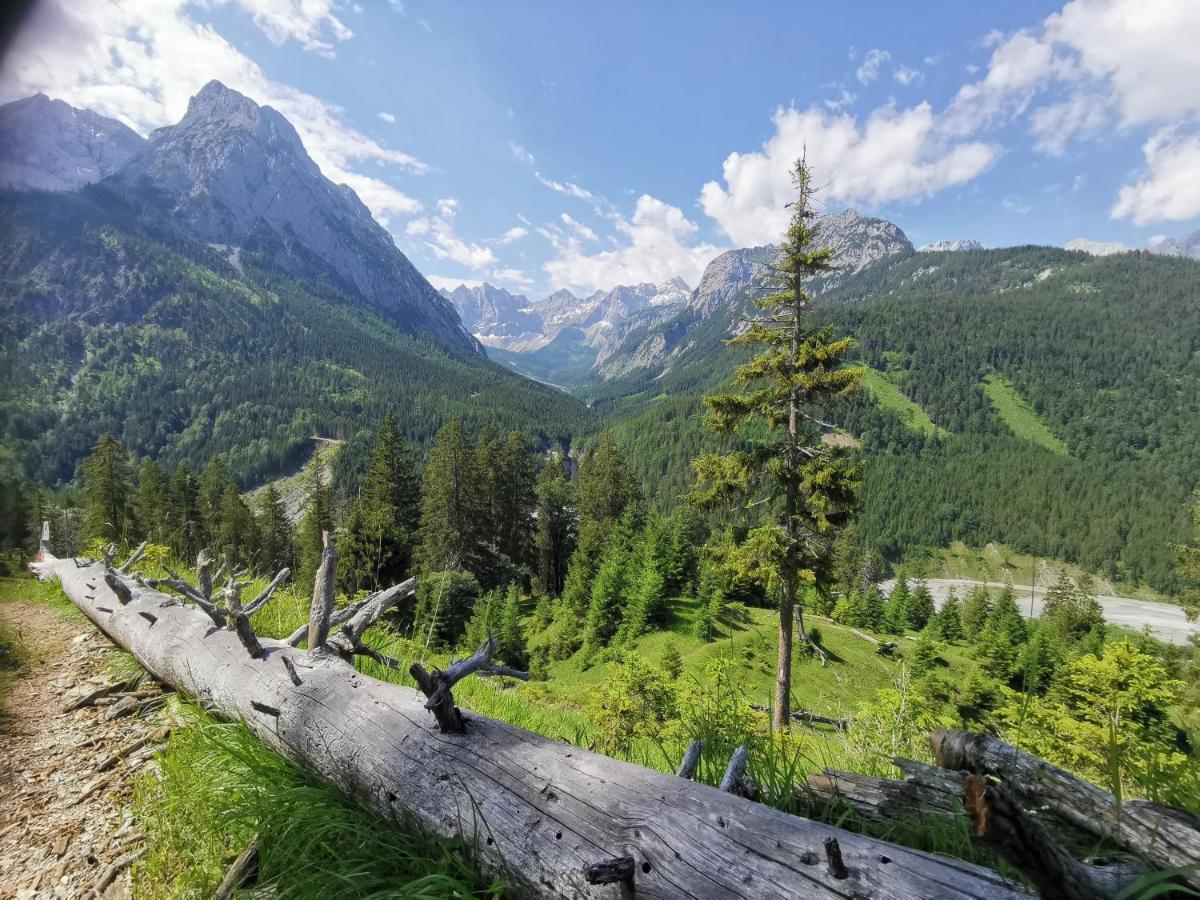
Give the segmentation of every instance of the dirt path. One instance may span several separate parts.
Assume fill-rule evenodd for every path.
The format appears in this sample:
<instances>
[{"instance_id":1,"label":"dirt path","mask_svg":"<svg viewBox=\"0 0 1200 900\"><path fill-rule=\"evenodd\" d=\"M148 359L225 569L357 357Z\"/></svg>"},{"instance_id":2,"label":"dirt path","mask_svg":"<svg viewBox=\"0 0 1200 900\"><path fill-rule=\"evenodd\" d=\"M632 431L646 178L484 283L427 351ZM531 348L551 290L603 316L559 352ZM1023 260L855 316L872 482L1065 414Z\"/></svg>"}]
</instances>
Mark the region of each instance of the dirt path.
<instances>
[{"instance_id":1,"label":"dirt path","mask_svg":"<svg viewBox=\"0 0 1200 900\"><path fill-rule=\"evenodd\" d=\"M71 898L97 896L112 898L129 896L128 858L140 850L141 835L128 810L133 780L143 767L155 765L149 754L164 735L154 720L156 700L134 708L145 698L114 695L75 711L64 711L68 705L111 683L104 670L111 644L88 622L70 618L43 604L24 602L0 602L0 619L20 630L23 645L33 648L36 660L20 672L8 691L0 718L0 898ZM144 748L129 753L129 759L109 760L114 754L142 738L151 738ZM157 689L143 685L136 693L144 694Z\"/></svg>"}]
</instances>

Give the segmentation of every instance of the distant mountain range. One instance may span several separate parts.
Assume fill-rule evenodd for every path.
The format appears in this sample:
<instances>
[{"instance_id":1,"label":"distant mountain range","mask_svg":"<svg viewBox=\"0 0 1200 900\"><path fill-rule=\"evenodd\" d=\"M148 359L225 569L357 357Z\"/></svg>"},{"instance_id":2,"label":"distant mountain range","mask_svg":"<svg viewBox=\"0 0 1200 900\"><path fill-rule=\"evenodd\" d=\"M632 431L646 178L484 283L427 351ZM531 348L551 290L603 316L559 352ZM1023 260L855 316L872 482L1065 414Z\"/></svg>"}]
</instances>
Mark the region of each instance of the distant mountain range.
<instances>
[{"instance_id":1,"label":"distant mountain range","mask_svg":"<svg viewBox=\"0 0 1200 900\"><path fill-rule=\"evenodd\" d=\"M1104 256L1122 253L1134 252L1140 249L1152 254L1168 256L1177 256L1194 259L1200 259L1200 230L1179 238L1162 237L1152 240L1145 248L1137 248L1115 241L1095 241L1083 238L1077 238L1065 243L1065 249L1087 253L1094 256Z\"/></svg>"},{"instance_id":2,"label":"distant mountain range","mask_svg":"<svg viewBox=\"0 0 1200 900\"><path fill-rule=\"evenodd\" d=\"M488 360L452 305L417 271L350 188L325 178L283 115L213 81L192 97L183 120L143 138L111 119L40 96L0 106L0 372L0 442L16 450L28 470L50 484L70 479L100 432L113 432L137 455L202 466L213 453L224 453L234 473L247 484L277 474L303 458L314 436L348 439L349 459L390 409L409 438L424 442L451 416L520 429L547 442L567 442L591 420L578 400L535 384Z\"/></svg>"}]
</instances>

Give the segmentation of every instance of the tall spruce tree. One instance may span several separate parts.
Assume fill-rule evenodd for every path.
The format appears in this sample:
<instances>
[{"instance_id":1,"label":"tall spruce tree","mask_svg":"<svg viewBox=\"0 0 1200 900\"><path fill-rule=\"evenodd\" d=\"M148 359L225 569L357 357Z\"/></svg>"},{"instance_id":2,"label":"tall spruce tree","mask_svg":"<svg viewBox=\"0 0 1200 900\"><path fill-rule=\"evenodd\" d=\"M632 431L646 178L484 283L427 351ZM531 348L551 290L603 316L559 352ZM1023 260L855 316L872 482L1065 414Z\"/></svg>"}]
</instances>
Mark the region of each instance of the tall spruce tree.
<instances>
[{"instance_id":1,"label":"tall spruce tree","mask_svg":"<svg viewBox=\"0 0 1200 900\"><path fill-rule=\"evenodd\" d=\"M449 570L464 570L478 576L485 575L486 559L481 546L483 519L480 481L474 450L458 418L451 420L439 431L429 455L421 486L418 564L420 571L428 573Z\"/></svg>"},{"instance_id":2,"label":"tall spruce tree","mask_svg":"<svg viewBox=\"0 0 1200 900\"><path fill-rule=\"evenodd\" d=\"M585 455L580 465L578 477L578 504L581 529L588 523L595 522L610 526L618 520L630 504L641 502L641 493L622 455L609 434L605 433L595 448Z\"/></svg>"},{"instance_id":3,"label":"tall spruce tree","mask_svg":"<svg viewBox=\"0 0 1200 900\"><path fill-rule=\"evenodd\" d=\"M376 439L361 489L349 508L339 544L342 563L339 567L339 577L344 587L352 591L380 588L401 581L411 568L420 508L420 489L412 457L389 411Z\"/></svg>"},{"instance_id":4,"label":"tall spruce tree","mask_svg":"<svg viewBox=\"0 0 1200 900\"><path fill-rule=\"evenodd\" d=\"M294 555L292 543L292 528L287 513L286 505L275 484L269 484L262 493L258 505L257 522L261 552L261 568L267 572L276 572L285 567L294 567Z\"/></svg>"},{"instance_id":5,"label":"tall spruce tree","mask_svg":"<svg viewBox=\"0 0 1200 900\"><path fill-rule=\"evenodd\" d=\"M135 498L136 513L142 537L157 544L167 544L172 530L170 523L170 495L169 482L163 469L154 460L145 460L139 470L137 491Z\"/></svg>"},{"instance_id":6,"label":"tall spruce tree","mask_svg":"<svg viewBox=\"0 0 1200 900\"><path fill-rule=\"evenodd\" d=\"M554 598L562 594L567 575L569 562L576 545L578 524L572 484L568 481L561 457L554 453L544 464L538 477L535 489L536 501L536 529L534 540L536 548L538 580L543 591Z\"/></svg>"},{"instance_id":7,"label":"tall spruce tree","mask_svg":"<svg viewBox=\"0 0 1200 900\"><path fill-rule=\"evenodd\" d=\"M534 464L532 456L520 432L511 431L499 448L501 479L494 489L495 542L500 553L513 567L527 572L533 557L534 527L534 512L536 505Z\"/></svg>"},{"instance_id":8,"label":"tall spruce tree","mask_svg":"<svg viewBox=\"0 0 1200 900\"><path fill-rule=\"evenodd\" d=\"M81 464L83 487L84 527L86 538L112 542L128 542L135 536L136 526L130 465L125 449L116 437L106 433L99 438L91 453Z\"/></svg>"},{"instance_id":9,"label":"tall spruce tree","mask_svg":"<svg viewBox=\"0 0 1200 900\"><path fill-rule=\"evenodd\" d=\"M830 328L810 324L811 299L806 283L834 271L833 249L821 243L813 202L812 175L804 159L798 160L792 173L797 194L787 235L772 273L779 290L756 303L765 313L751 320L746 331L729 343L762 347L751 361L737 368L736 381L745 388L742 393L704 397L712 428L732 434L753 421L765 424L766 438L747 449L724 455L707 454L694 461L697 474L696 500L710 506L732 502L744 503L748 494L768 503L754 506L760 518L745 542L742 570L755 572L778 597L779 628L773 726L779 733L789 729L794 623L804 624L796 603L804 581L826 594L831 583L831 544L839 529L845 525L855 496L856 471L839 449L820 442L821 423L816 414L859 385L863 371L843 364L854 341L836 338Z\"/></svg>"},{"instance_id":10,"label":"tall spruce tree","mask_svg":"<svg viewBox=\"0 0 1200 900\"><path fill-rule=\"evenodd\" d=\"M204 544L204 532L198 497L199 487L196 477L185 463L181 463L176 469L171 478L169 493L169 529L165 543L181 552L189 560L195 557Z\"/></svg>"},{"instance_id":11,"label":"tall spruce tree","mask_svg":"<svg viewBox=\"0 0 1200 900\"><path fill-rule=\"evenodd\" d=\"M331 492L325 480L319 455L315 454L304 470L304 489L307 496L306 506L295 533L296 551L299 567L296 583L307 593L313 590L315 574L319 567L324 545L322 533L333 529L333 512Z\"/></svg>"},{"instance_id":12,"label":"tall spruce tree","mask_svg":"<svg viewBox=\"0 0 1200 900\"><path fill-rule=\"evenodd\" d=\"M198 502L204 525L204 540L207 546L214 547L219 541L219 535L222 529L222 505L227 486L233 483L223 457L219 454L211 458L200 479Z\"/></svg>"}]
</instances>

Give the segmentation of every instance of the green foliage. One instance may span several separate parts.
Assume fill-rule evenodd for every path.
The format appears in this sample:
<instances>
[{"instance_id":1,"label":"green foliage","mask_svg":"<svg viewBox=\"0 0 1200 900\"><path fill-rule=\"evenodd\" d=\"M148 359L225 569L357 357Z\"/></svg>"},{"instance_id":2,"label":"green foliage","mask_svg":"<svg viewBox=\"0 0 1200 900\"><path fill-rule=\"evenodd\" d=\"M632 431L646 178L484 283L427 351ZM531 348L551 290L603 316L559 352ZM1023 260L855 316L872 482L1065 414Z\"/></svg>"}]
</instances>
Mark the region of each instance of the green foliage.
<instances>
[{"instance_id":1,"label":"green foliage","mask_svg":"<svg viewBox=\"0 0 1200 900\"><path fill-rule=\"evenodd\" d=\"M220 725L195 708L183 707L184 726L175 728L165 750L156 757L162 778L144 777L135 788L134 809L146 836L146 852L135 865L134 875L141 897L210 897L233 859L256 834L260 850L258 885L280 898L339 897L490 897L510 893L503 883L486 880L471 864L471 848L462 842L405 832L367 812L336 790L299 769L253 737L242 725Z\"/></svg>"},{"instance_id":2,"label":"green foliage","mask_svg":"<svg viewBox=\"0 0 1200 900\"><path fill-rule=\"evenodd\" d=\"M992 608L990 592L984 585L973 587L963 603L960 618L964 638L969 642L973 643L978 639L986 624Z\"/></svg>"},{"instance_id":3,"label":"green foliage","mask_svg":"<svg viewBox=\"0 0 1200 900\"><path fill-rule=\"evenodd\" d=\"M939 647L932 633L928 629L922 631L916 642L904 652L904 657L914 676L921 676L933 668L938 662Z\"/></svg>"},{"instance_id":4,"label":"green foliage","mask_svg":"<svg viewBox=\"0 0 1200 900\"><path fill-rule=\"evenodd\" d=\"M35 543L38 512L38 499L32 485L28 482L15 456L10 449L0 444L0 555L16 551L29 551Z\"/></svg>"},{"instance_id":5,"label":"green foliage","mask_svg":"<svg viewBox=\"0 0 1200 900\"><path fill-rule=\"evenodd\" d=\"M120 544L129 541L136 532L137 525L134 516L132 479L127 453L117 438L107 433L100 436L91 453L81 464L84 503L83 510L85 537Z\"/></svg>"},{"instance_id":6,"label":"green foliage","mask_svg":"<svg viewBox=\"0 0 1200 900\"><path fill-rule=\"evenodd\" d=\"M464 651L473 652L486 641L489 634L496 640L496 658L514 668L525 669L529 662L524 631L521 621L521 595L517 585L511 585L505 590L491 590L476 602L462 642Z\"/></svg>"},{"instance_id":7,"label":"green foliage","mask_svg":"<svg viewBox=\"0 0 1200 900\"><path fill-rule=\"evenodd\" d=\"M922 630L935 615L935 606L932 594L926 582L922 579L917 581L907 604L908 625L915 630Z\"/></svg>"},{"instance_id":8,"label":"green foliage","mask_svg":"<svg viewBox=\"0 0 1200 900\"><path fill-rule=\"evenodd\" d=\"M668 641L664 647L661 660L661 666L663 670L672 681L677 680L683 672L683 658L677 644L673 641Z\"/></svg>"},{"instance_id":9,"label":"green foliage","mask_svg":"<svg viewBox=\"0 0 1200 900\"><path fill-rule=\"evenodd\" d=\"M436 649L456 647L459 643L481 595L481 588L474 575L456 569L439 572L423 572L418 584L414 617L414 639Z\"/></svg>"},{"instance_id":10,"label":"green foliage","mask_svg":"<svg viewBox=\"0 0 1200 900\"><path fill-rule=\"evenodd\" d=\"M304 474L307 505L295 533L297 546L296 553L299 563L297 582L303 589L311 593L324 546L323 533L332 533L334 523L331 492L324 477L319 458L314 457L307 466Z\"/></svg>"},{"instance_id":11,"label":"green foliage","mask_svg":"<svg viewBox=\"0 0 1200 900\"><path fill-rule=\"evenodd\" d=\"M411 453L397 429L394 417L388 412L377 436L361 488L350 506L339 534L338 547L341 558L338 574L340 583L350 592L379 589L403 580L411 567L419 514L420 490Z\"/></svg>"},{"instance_id":12,"label":"green foliage","mask_svg":"<svg viewBox=\"0 0 1200 900\"><path fill-rule=\"evenodd\" d=\"M1093 593L1090 579L1082 578L1077 581L1070 578L1065 571L1060 573L1058 578L1045 597L1041 618L1057 627L1065 640L1072 642L1080 641L1096 627L1103 627L1103 617L1101 608Z\"/></svg>"},{"instance_id":13,"label":"green foliage","mask_svg":"<svg viewBox=\"0 0 1200 900\"><path fill-rule=\"evenodd\" d=\"M931 620L930 626L935 636L942 641L952 642L961 640L964 636L964 632L961 614L962 606L955 591L951 589L948 593L941 607Z\"/></svg>"},{"instance_id":14,"label":"green foliage","mask_svg":"<svg viewBox=\"0 0 1200 900\"><path fill-rule=\"evenodd\" d=\"M1062 440L1055 436L1040 418L1035 410L1024 400L1011 383L992 373L983 380L983 391L995 406L997 415L1018 437L1024 438L1056 454L1068 455L1068 448Z\"/></svg>"},{"instance_id":15,"label":"green foliage","mask_svg":"<svg viewBox=\"0 0 1200 900\"><path fill-rule=\"evenodd\" d=\"M660 733L666 721L675 715L677 696L666 675L652 666L640 654L628 653L609 679L596 692L586 707L587 722L595 729L604 752L627 754L636 738Z\"/></svg>"},{"instance_id":16,"label":"green foliage","mask_svg":"<svg viewBox=\"0 0 1200 900\"><path fill-rule=\"evenodd\" d=\"M537 522L534 540L536 549L538 581L544 591L551 596L560 596L564 589L570 560L578 539L578 524L574 501L573 484L567 480L561 457L555 453L543 465L535 487L537 503Z\"/></svg>"},{"instance_id":17,"label":"green foliage","mask_svg":"<svg viewBox=\"0 0 1200 900\"><path fill-rule=\"evenodd\" d=\"M604 433L595 448L585 455L580 464L577 483L579 523L581 528L590 523L609 526L618 521L630 505L638 505L641 500L641 492L629 469L625 459L612 440L611 435Z\"/></svg>"},{"instance_id":18,"label":"green foliage","mask_svg":"<svg viewBox=\"0 0 1200 900\"><path fill-rule=\"evenodd\" d=\"M257 520L261 543L259 559L267 571L277 571L285 567L293 567L295 563L291 524L288 518L285 504L275 485L271 484L265 488L259 501Z\"/></svg>"}]
</instances>

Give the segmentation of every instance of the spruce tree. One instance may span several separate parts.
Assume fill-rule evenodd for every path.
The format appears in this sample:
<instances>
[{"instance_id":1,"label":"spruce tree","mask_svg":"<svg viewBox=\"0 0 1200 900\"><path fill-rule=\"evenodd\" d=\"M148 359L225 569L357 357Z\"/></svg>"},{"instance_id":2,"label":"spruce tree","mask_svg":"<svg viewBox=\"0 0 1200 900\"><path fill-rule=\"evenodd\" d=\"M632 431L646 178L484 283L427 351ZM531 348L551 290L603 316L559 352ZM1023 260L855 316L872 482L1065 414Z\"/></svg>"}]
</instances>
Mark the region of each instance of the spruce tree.
<instances>
[{"instance_id":1,"label":"spruce tree","mask_svg":"<svg viewBox=\"0 0 1200 900\"><path fill-rule=\"evenodd\" d=\"M261 494L258 506L257 523L261 553L260 566L263 572L271 573L276 572L285 567L292 568L294 564L292 541L292 527L287 515L286 505L275 484L268 484Z\"/></svg>"},{"instance_id":2,"label":"spruce tree","mask_svg":"<svg viewBox=\"0 0 1200 900\"><path fill-rule=\"evenodd\" d=\"M169 491L169 516L167 524L169 528L165 543L177 550L187 559L193 559L204 545L203 525L198 498L199 486L197 480L186 463L181 463L172 475Z\"/></svg>"},{"instance_id":3,"label":"spruce tree","mask_svg":"<svg viewBox=\"0 0 1200 900\"><path fill-rule=\"evenodd\" d=\"M622 455L609 435L605 433L596 447L583 457L578 474L578 509L581 526L593 522L610 526L620 518L628 506L641 502L641 493Z\"/></svg>"},{"instance_id":4,"label":"spruce tree","mask_svg":"<svg viewBox=\"0 0 1200 900\"><path fill-rule=\"evenodd\" d=\"M482 544L483 511L480 484L473 447L459 419L452 419L439 432L430 451L421 487L421 505L417 561L419 570L426 573L450 570L470 571L478 577L486 565Z\"/></svg>"},{"instance_id":5,"label":"spruce tree","mask_svg":"<svg viewBox=\"0 0 1200 900\"><path fill-rule=\"evenodd\" d=\"M621 625L631 574L631 562L637 549L634 513L630 510L626 512L610 533L602 554L591 589L583 637L583 653L586 660L600 649L607 646Z\"/></svg>"},{"instance_id":6,"label":"spruce tree","mask_svg":"<svg viewBox=\"0 0 1200 900\"><path fill-rule=\"evenodd\" d=\"M910 608L912 597L909 587L907 577L901 575L897 580L888 598L882 627L890 634L903 635L909 626L911 617Z\"/></svg>"},{"instance_id":7,"label":"spruce tree","mask_svg":"<svg viewBox=\"0 0 1200 900\"><path fill-rule=\"evenodd\" d=\"M234 484L227 482L220 502L219 529L215 537L214 550L229 560L231 565L241 566L250 564L258 549L259 533L254 521L253 515ZM253 560L258 568L258 560Z\"/></svg>"},{"instance_id":8,"label":"spruce tree","mask_svg":"<svg viewBox=\"0 0 1200 900\"><path fill-rule=\"evenodd\" d=\"M142 537L157 544L167 544L172 530L170 523L171 502L169 482L162 468L152 460L145 460L139 469L137 493L135 499L136 514Z\"/></svg>"},{"instance_id":9,"label":"spruce tree","mask_svg":"<svg viewBox=\"0 0 1200 900\"><path fill-rule=\"evenodd\" d=\"M312 592L316 571L319 566L323 550L323 532L333 530L333 517L332 500L329 487L325 482L320 457L315 454L304 470L304 489L307 496L305 511L295 532L296 548L295 552L299 565L296 583L305 591Z\"/></svg>"},{"instance_id":10,"label":"spruce tree","mask_svg":"<svg viewBox=\"0 0 1200 900\"><path fill-rule=\"evenodd\" d=\"M693 594L695 590L699 559L698 549L704 539L704 521L690 504L684 504L677 508L668 521L669 541L665 563L666 582L665 587L667 596L674 597Z\"/></svg>"},{"instance_id":11,"label":"spruce tree","mask_svg":"<svg viewBox=\"0 0 1200 900\"><path fill-rule=\"evenodd\" d=\"M620 639L625 642L632 641L651 628L662 623L666 610L667 588L666 567L669 535L662 519L655 517L648 522L641 536L641 550L628 590L628 601L620 630Z\"/></svg>"},{"instance_id":12,"label":"spruce tree","mask_svg":"<svg viewBox=\"0 0 1200 900\"><path fill-rule=\"evenodd\" d=\"M915 630L923 630L935 613L935 604L931 591L924 579L920 579L911 593L908 605L908 624Z\"/></svg>"},{"instance_id":13,"label":"spruce tree","mask_svg":"<svg viewBox=\"0 0 1200 900\"><path fill-rule=\"evenodd\" d=\"M31 550L36 543L34 539L35 529L41 516L40 499L37 492L27 480L16 456L6 447L0 446L0 553Z\"/></svg>"},{"instance_id":14,"label":"spruce tree","mask_svg":"<svg viewBox=\"0 0 1200 900\"><path fill-rule=\"evenodd\" d=\"M82 462L84 525L86 538L119 543L131 541L137 533L129 461L122 443L112 435L106 433L99 438L90 455Z\"/></svg>"},{"instance_id":15,"label":"spruce tree","mask_svg":"<svg viewBox=\"0 0 1200 900\"><path fill-rule=\"evenodd\" d=\"M227 486L232 484L228 469L222 456L218 454L211 458L201 477L198 496L199 507L203 522L204 534L203 540L207 546L215 548L222 528L222 504Z\"/></svg>"},{"instance_id":16,"label":"spruce tree","mask_svg":"<svg viewBox=\"0 0 1200 900\"><path fill-rule=\"evenodd\" d=\"M419 514L419 485L411 455L389 411L376 438L361 489L348 509L339 545L342 561L339 567L339 579L346 589L353 591L386 587L403 579L411 567Z\"/></svg>"},{"instance_id":17,"label":"spruce tree","mask_svg":"<svg viewBox=\"0 0 1200 900\"><path fill-rule=\"evenodd\" d=\"M567 479L561 458L554 453L544 464L536 484L535 492L537 501L535 542L537 557L538 580L543 591L553 597L561 596L566 581L569 563L578 538L578 526L573 487Z\"/></svg>"},{"instance_id":18,"label":"spruce tree","mask_svg":"<svg viewBox=\"0 0 1200 900\"><path fill-rule=\"evenodd\" d=\"M1077 584L1063 571L1046 595L1041 617L1059 629L1064 639L1073 642L1081 640L1095 627L1103 624L1103 614L1099 603L1090 591L1090 582L1083 585Z\"/></svg>"},{"instance_id":19,"label":"spruce tree","mask_svg":"<svg viewBox=\"0 0 1200 900\"><path fill-rule=\"evenodd\" d=\"M961 617L961 605L956 593L952 587L948 592L943 604L934 617L932 625L937 635L941 640L952 643L961 640L963 636L963 629Z\"/></svg>"},{"instance_id":20,"label":"spruce tree","mask_svg":"<svg viewBox=\"0 0 1200 900\"><path fill-rule=\"evenodd\" d=\"M520 432L512 431L498 448L500 478L494 489L493 507L495 522L495 542L500 554L512 568L526 573L533 559L534 534L534 512L537 504L533 458Z\"/></svg>"},{"instance_id":21,"label":"spruce tree","mask_svg":"<svg viewBox=\"0 0 1200 900\"><path fill-rule=\"evenodd\" d=\"M991 610L991 602L990 593L985 585L977 585L970 592L962 604L961 615L961 623L964 639L971 643L976 643L985 625Z\"/></svg>"},{"instance_id":22,"label":"spruce tree","mask_svg":"<svg viewBox=\"0 0 1200 900\"><path fill-rule=\"evenodd\" d=\"M847 520L854 497L856 472L839 449L820 442L822 423L815 414L857 387L863 371L843 365L854 342L836 338L831 329L809 323L811 302L806 283L834 271L833 248L821 245L812 200L812 176L803 158L792 172L797 194L787 235L773 273L780 290L756 302L765 314L750 321L748 329L729 343L762 347L758 355L736 370L736 381L747 389L743 393L705 397L711 427L727 434L738 433L747 422L763 422L767 438L728 455L707 454L694 461L697 474L696 500L711 506L734 501L745 504L748 493L769 503L755 508L761 518L747 538L742 571L758 570L762 582L778 596L779 630L773 725L778 732L789 730L793 628L799 618L796 605L801 582L809 583L825 594L831 585L831 543Z\"/></svg>"}]
</instances>

